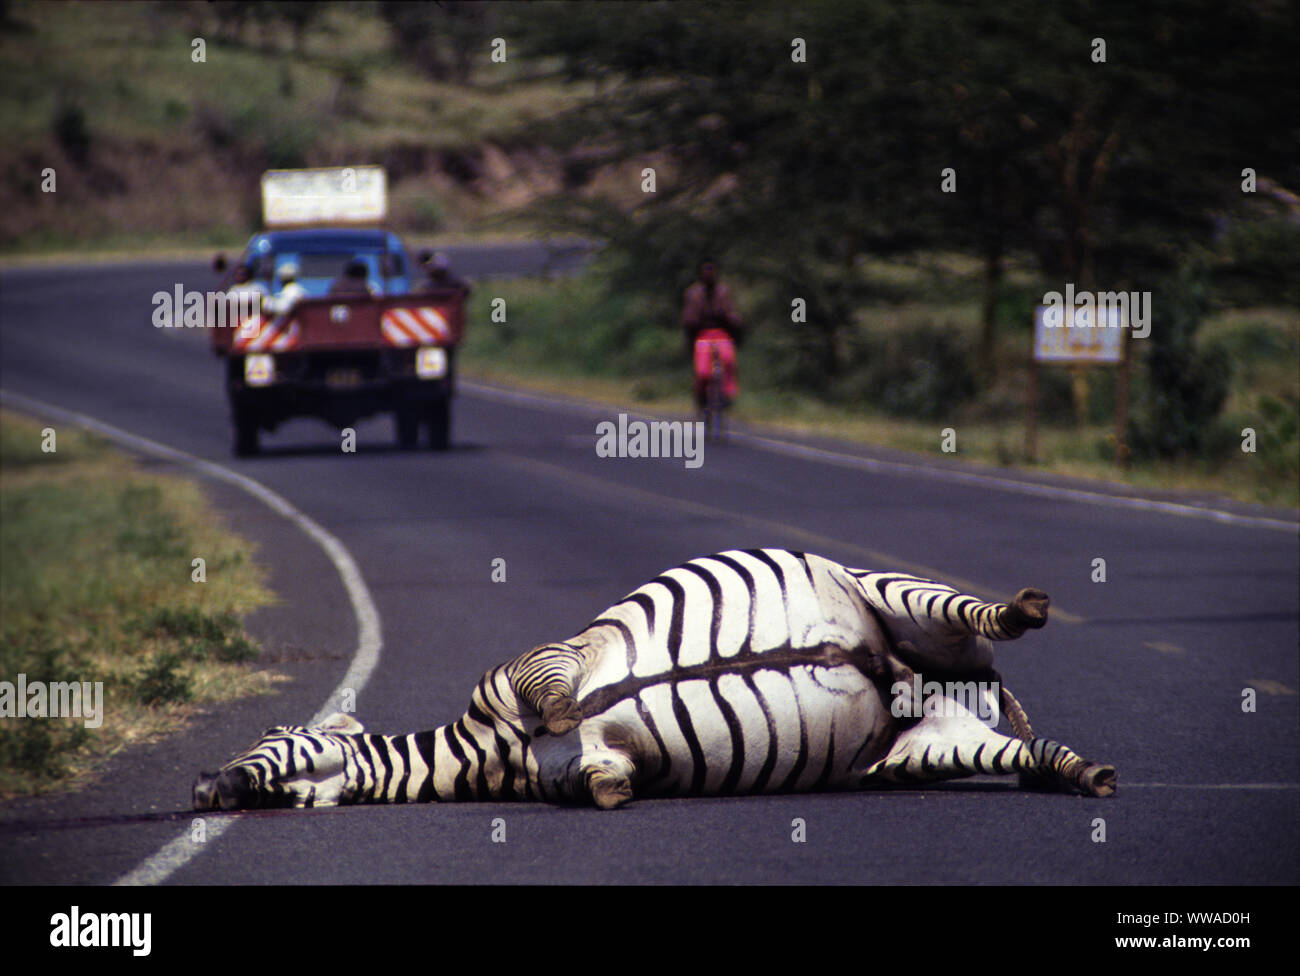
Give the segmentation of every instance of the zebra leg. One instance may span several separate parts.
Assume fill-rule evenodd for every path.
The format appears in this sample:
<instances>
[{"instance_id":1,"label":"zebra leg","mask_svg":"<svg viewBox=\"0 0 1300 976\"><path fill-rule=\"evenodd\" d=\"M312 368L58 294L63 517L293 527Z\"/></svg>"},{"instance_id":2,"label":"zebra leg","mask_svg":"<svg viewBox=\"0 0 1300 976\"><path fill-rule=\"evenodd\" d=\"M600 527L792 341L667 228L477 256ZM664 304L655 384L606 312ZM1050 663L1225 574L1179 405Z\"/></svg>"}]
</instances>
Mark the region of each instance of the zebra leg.
<instances>
[{"instance_id":1,"label":"zebra leg","mask_svg":"<svg viewBox=\"0 0 1300 976\"><path fill-rule=\"evenodd\" d=\"M918 672L935 671L966 673L993 667L993 641L1012 640L1047 624L1050 599L1043 590L1024 588L1008 603L989 602L970 594L964 594L945 584L897 573L873 573L850 570L880 626L886 630L900 656Z\"/></svg>"},{"instance_id":2,"label":"zebra leg","mask_svg":"<svg viewBox=\"0 0 1300 976\"><path fill-rule=\"evenodd\" d=\"M999 641L1019 638L1026 630L1042 628L1047 622L1050 599L1044 591L1034 588L1023 588L1009 603L987 602L973 595L961 593L946 584L898 573L874 573L850 569L868 603L892 621L895 638L916 636L944 642L977 636Z\"/></svg>"},{"instance_id":3,"label":"zebra leg","mask_svg":"<svg viewBox=\"0 0 1300 976\"><path fill-rule=\"evenodd\" d=\"M952 632L1000 641L1018 638L1028 630L1042 628L1047 623L1050 598L1044 591L1034 588L1024 588L1008 603L989 603L972 596L960 596L944 608L943 621Z\"/></svg>"},{"instance_id":4,"label":"zebra leg","mask_svg":"<svg viewBox=\"0 0 1300 976\"><path fill-rule=\"evenodd\" d=\"M1034 738L1033 731L1026 714L1018 701L1002 682L1000 676L998 680L1002 713L1008 718L1018 739L1028 742Z\"/></svg>"},{"instance_id":5,"label":"zebra leg","mask_svg":"<svg viewBox=\"0 0 1300 976\"><path fill-rule=\"evenodd\" d=\"M509 681L518 698L540 715L548 732L555 735L563 735L578 725L583 719L582 711L574 695L585 665L583 653L567 644L550 644L537 647L516 659L510 664Z\"/></svg>"},{"instance_id":6,"label":"zebra leg","mask_svg":"<svg viewBox=\"0 0 1300 976\"><path fill-rule=\"evenodd\" d=\"M999 676L999 687L1002 713L1007 717L1018 739L1026 743L1032 743L1035 737L1027 716L1019 702L1001 681ZM1019 783L1022 788L1033 790L1053 790L1057 786L1054 773L1050 770L1036 769L1020 771Z\"/></svg>"},{"instance_id":7,"label":"zebra leg","mask_svg":"<svg viewBox=\"0 0 1300 976\"><path fill-rule=\"evenodd\" d=\"M999 686L1001 709L1013 728L1016 738L1026 743L1031 743L1035 737L1027 716L1019 702L1001 681L999 676ZM1020 787L1028 789L1052 789L1056 786L1052 773L1040 770L1027 770L1021 772L1019 776Z\"/></svg>"},{"instance_id":8,"label":"zebra leg","mask_svg":"<svg viewBox=\"0 0 1300 976\"><path fill-rule=\"evenodd\" d=\"M1054 776L1058 784L1067 790L1076 790L1086 795L1102 797L1114 795L1117 785L1117 776L1115 768L1107 764L1092 762L1084 759L1062 744L1048 739L1035 738L1026 743L1019 743L1023 749L1029 750L1034 759L1033 772L1049 779Z\"/></svg>"},{"instance_id":9,"label":"zebra leg","mask_svg":"<svg viewBox=\"0 0 1300 976\"><path fill-rule=\"evenodd\" d=\"M874 782L923 783L980 774L1031 773L1037 782L1049 782L1060 788L1100 797L1112 795L1117 787L1115 767L1084 760L1067 747L1048 739L1034 738L1024 741L1004 736L989 728L959 705L953 703L958 713L927 718L900 734L889 754L866 769L860 784L867 787Z\"/></svg>"}]
</instances>

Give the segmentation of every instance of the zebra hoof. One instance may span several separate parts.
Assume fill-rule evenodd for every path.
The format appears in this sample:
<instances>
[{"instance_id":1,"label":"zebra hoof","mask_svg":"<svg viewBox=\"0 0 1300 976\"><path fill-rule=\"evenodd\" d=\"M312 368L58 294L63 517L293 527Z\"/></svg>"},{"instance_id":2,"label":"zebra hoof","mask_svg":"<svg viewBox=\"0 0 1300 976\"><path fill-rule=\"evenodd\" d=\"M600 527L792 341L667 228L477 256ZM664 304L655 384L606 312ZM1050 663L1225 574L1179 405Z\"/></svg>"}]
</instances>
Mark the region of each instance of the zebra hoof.
<instances>
[{"instance_id":1,"label":"zebra hoof","mask_svg":"<svg viewBox=\"0 0 1300 976\"><path fill-rule=\"evenodd\" d=\"M617 777L597 772L591 776L589 783L593 799L597 807L606 810L612 810L631 801L633 794L630 782L624 777Z\"/></svg>"},{"instance_id":2,"label":"zebra hoof","mask_svg":"<svg viewBox=\"0 0 1300 976\"><path fill-rule=\"evenodd\" d=\"M1096 763L1088 765L1079 777L1078 788L1085 794L1098 797L1107 797L1115 794L1117 787L1117 772L1113 766Z\"/></svg>"},{"instance_id":3,"label":"zebra hoof","mask_svg":"<svg viewBox=\"0 0 1300 976\"><path fill-rule=\"evenodd\" d=\"M1037 629L1047 624L1050 599L1044 591L1033 588L1025 588L1018 593L1005 612L1004 621L1014 630Z\"/></svg>"},{"instance_id":4,"label":"zebra hoof","mask_svg":"<svg viewBox=\"0 0 1300 976\"><path fill-rule=\"evenodd\" d=\"M570 731L581 723L583 716L581 709L576 700L571 697L565 696L550 699L542 705L542 718L548 732L554 735L562 735Z\"/></svg>"}]
</instances>

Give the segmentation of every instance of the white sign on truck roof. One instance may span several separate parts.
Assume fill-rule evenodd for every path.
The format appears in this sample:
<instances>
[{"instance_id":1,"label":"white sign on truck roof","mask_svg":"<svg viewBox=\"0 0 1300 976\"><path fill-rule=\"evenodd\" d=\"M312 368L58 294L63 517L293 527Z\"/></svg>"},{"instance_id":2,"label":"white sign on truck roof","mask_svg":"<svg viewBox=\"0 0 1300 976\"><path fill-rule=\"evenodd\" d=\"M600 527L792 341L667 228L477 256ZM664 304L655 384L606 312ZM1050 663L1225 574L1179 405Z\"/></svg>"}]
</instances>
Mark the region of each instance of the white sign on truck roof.
<instances>
[{"instance_id":1,"label":"white sign on truck roof","mask_svg":"<svg viewBox=\"0 0 1300 976\"><path fill-rule=\"evenodd\" d=\"M272 170L264 173L261 181L263 220L267 229L297 226L339 224L378 224L386 220L387 206L386 172L382 166L347 167L283 170Z\"/></svg>"}]
</instances>

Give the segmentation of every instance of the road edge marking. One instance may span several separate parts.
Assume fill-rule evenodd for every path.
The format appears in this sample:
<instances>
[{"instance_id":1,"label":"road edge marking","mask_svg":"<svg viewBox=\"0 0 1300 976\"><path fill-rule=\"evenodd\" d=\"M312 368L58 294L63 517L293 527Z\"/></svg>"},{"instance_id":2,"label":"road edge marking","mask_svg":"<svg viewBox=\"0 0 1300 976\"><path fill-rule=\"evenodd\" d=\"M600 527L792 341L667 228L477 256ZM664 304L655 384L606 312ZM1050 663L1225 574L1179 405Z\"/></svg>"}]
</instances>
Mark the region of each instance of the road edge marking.
<instances>
[{"instance_id":1,"label":"road edge marking","mask_svg":"<svg viewBox=\"0 0 1300 976\"><path fill-rule=\"evenodd\" d=\"M148 455L179 463L211 478L239 487L297 526L325 551L347 591L358 626L358 646L346 673L308 725L317 724L337 709L331 706L346 688L360 693L378 665L382 646L380 615L357 564L341 541L279 494L254 479L213 462L129 432L86 415L0 388L0 404L25 409L73 424ZM116 886L154 885L163 881L238 821L234 818L220 818L207 825L205 846L193 844L188 829L112 884Z\"/></svg>"},{"instance_id":2,"label":"road edge marking","mask_svg":"<svg viewBox=\"0 0 1300 976\"><path fill-rule=\"evenodd\" d=\"M1212 508L1184 504L999 477L995 475L949 469L944 467L862 457L732 429L726 433L730 440L771 452L821 461L825 463L887 473L927 477L937 480L971 484L993 490L1072 501L1106 507L1157 512L1170 515L1249 527L1285 531L1300 534L1300 523L1263 516L1247 516ZM574 401L544 394L500 389L477 381L461 380L457 384L470 394L500 401L529 403L580 412L619 410L629 415L654 419L655 415L595 401Z\"/></svg>"}]
</instances>

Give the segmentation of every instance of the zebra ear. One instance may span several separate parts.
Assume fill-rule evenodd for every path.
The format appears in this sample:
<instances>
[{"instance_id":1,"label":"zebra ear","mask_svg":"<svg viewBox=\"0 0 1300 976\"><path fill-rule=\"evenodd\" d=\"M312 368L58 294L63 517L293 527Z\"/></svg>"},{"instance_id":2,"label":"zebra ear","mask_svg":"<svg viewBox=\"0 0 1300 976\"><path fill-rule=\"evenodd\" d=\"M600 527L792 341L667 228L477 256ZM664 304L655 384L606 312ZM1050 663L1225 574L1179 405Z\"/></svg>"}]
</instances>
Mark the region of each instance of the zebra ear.
<instances>
[{"instance_id":1,"label":"zebra ear","mask_svg":"<svg viewBox=\"0 0 1300 976\"><path fill-rule=\"evenodd\" d=\"M343 713L336 712L328 717L321 723L313 728L317 731L335 734L358 734L365 731L363 724L351 716Z\"/></svg>"}]
</instances>

